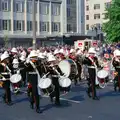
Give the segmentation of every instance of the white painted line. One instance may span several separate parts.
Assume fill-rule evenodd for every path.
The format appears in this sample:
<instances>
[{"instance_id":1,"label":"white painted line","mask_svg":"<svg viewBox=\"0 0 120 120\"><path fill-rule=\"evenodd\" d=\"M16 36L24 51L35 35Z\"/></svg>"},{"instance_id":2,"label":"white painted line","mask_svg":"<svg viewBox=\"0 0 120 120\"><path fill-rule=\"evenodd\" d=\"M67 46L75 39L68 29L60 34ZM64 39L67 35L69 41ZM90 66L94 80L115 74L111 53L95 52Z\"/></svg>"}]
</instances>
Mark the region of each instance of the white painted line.
<instances>
[{"instance_id":1,"label":"white painted line","mask_svg":"<svg viewBox=\"0 0 120 120\"><path fill-rule=\"evenodd\" d=\"M75 103L80 104L81 102L81 101L69 100L71 99L59 98L62 100Z\"/></svg>"}]
</instances>

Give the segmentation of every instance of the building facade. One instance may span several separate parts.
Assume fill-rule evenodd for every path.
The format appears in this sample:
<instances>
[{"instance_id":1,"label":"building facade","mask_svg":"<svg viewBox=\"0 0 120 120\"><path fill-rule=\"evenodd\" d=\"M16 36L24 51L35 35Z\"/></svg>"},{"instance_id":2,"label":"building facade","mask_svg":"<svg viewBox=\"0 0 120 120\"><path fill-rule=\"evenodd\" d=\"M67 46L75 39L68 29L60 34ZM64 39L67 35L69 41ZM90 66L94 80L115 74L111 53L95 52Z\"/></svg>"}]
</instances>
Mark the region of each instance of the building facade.
<instances>
[{"instance_id":1,"label":"building facade","mask_svg":"<svg viewBox=\"0 0 120 120\"><path fill-rule=\"evenodd\" d=\"M82 19L81 21L83 22L78 22L82 17L83 15L79 14L79 9L77 9L81 6L81 2L79 2L79 7L77 2L81 0L36 0L35 6L36 18L36 37L39 39L49 37L58 36L62 36L69 33L78 33L83 34L84 32L83 26L84 21ZM32 0L0 0L0 35L1 41L5 37L7 36L10 42L11 46L16 45L21 45L25 46L25 41L29 47L30 46L28 41L29 37L31 42L32 38L32 12ZM82 9L81 7L80 11Z\"/></svg>"},{"instance_id":2,"label":"building facade","mask_svg":"<svg viewBox=\"0 0 120 120\"><path fill-rule=\"evenodd\" d=\"M106 23L106 20L104 20L105 16L105 14L104 14L106 11L105 12L106 8L110 7L111 1L112 0L101 0L103 1L99 0L85 0L85 8L84 6L85 10L85 33L88 35L92 36L96 36L97 34L101 34L102 32L102 25L105 21Z\"/></svg>"}]
</instances>

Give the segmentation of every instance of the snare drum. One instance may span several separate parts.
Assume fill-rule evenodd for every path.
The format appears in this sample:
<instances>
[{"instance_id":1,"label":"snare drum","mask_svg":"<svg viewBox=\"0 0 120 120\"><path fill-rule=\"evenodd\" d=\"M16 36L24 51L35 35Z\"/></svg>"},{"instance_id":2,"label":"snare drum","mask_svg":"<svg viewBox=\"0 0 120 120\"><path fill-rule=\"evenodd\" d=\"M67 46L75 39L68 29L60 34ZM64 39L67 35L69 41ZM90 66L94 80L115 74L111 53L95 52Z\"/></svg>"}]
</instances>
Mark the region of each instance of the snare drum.
<instances>
[{"instance_id":1,"label":"snare drum","mask_svg":"<svg viewBox=\"0 0 120 120\"><path fill-rule=\"evenodd\" d=\"M11 83L17 83L21 81L22 80L22 76L19 74L15 74L11 76L10 79Z\"/></svg>"},{"instance_id":2,"label":"snare drum","mask_svg":"<svg viewBox=\"0 0 120 120\"><path fill-rule=\"evenodd\" d=\"M69 77L75 75L73 76L77 75L77 66L75 62L71 59L64 59L66 60L62 60L58 65L62 72L64 73L65 77Z\"/></svg>"}]
</instances>

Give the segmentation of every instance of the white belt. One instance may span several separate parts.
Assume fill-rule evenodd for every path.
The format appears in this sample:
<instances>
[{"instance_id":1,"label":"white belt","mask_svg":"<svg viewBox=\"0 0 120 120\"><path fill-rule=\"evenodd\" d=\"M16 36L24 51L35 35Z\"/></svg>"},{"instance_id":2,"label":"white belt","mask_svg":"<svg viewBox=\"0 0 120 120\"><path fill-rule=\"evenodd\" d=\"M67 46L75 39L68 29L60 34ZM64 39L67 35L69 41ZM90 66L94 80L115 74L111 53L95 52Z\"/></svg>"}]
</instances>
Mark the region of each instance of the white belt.
<instances>
[{"instance_id":1,"label":"white belt","mask_svg":"<svg viewBox=\"0 0 120 120\"><path fill-rule=\"evenodd\" d=\"M35 72L29 72L29 74L38 74Z\"/></svg>"},{"instance_id":2,"label":"white belt","mask_svg":"<svg viewBox=\"0 0 120 120\"><path fill-rule=\"evenodd\" d=\"M52 77L58 77L58 75L52 75Z\"/></svg>"},{"instance_id":3,"label":"white belt","mask_svg":"<svg viewBox=\"0 0 120 120\"><path fill-rule=\"evenodd\" d=\"M10 75L10 73L4 72L5 73L0 73L3 75Z\"/></svg>"},{"instance_id":4,"label":"white belt","mask_svg":"<svg viewBox=\"0 0 120 120\"><path fill-rule=\"evenodd\" d=\"M116 66L116 68L120 68L120 66Z\"/></svg>"},{"instance_id":5,"label":"white belt","mask_svg":"<svg viewBox=\"0 0 120 120\"><path fill-rule=\"evenodd\" d=\"M95 67L93 66L88 66L88 68L94 68L95 70Z\"/></svg>"}]
</instances>

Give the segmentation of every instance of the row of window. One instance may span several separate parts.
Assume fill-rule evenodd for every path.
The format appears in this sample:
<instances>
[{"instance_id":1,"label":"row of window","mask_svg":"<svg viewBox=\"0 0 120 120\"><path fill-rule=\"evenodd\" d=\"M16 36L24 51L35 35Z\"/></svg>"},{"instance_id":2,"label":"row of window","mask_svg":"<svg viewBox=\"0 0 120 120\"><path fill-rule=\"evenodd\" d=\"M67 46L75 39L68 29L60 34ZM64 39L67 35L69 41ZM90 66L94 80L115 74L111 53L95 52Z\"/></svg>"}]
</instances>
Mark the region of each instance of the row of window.
<instances>
[{"instance_id":1,"label":"row of window","mask_svg":"<svg viewBox=\"0 0 120 120\"><path fill-rule=\"evenodd\" d=\"M94 19L100 19L100 14L94 14ZM86 20L89 20L89 15L86 15ZM90 17L91 17L91 16L90 15Z\"/></svg>"},{"instance_id":2,"label":"row of window","mask_svg":"<svg viewBox=\"0 0 120 120\"><path fill-rule=\"evenodd\" d=\"M96 25L97 30L101 30L102 28L100 24L98 22ZM88 23L86 26L86 30L89 30L90 28L90 25ZM90 29L92 30L94 29L92 28Z\"/></svg>"},{"instance_id":3,"label":"row of window","mask_svg":"<svg viewBox=\"0 0 120 120\"><path fill-rule=\"evenodd\" d=\"M94 4L94 10L100 9L100 4ZM109 8L111 4L111 2L106 2L105 4L105 8ZM86 11L89 11L89 5L86 6Z\"/></svg>"},{"instance_id":4,"label":"row of window","mask_svg":"<svg viewBox=\"0 0 120 120\"><path fill-rule=\"evenodd\" d=\"M25 24L23 20L15 20L13 21L14 25L14 31L25 31ZM11 31L11 20L1 20L0 18L0 30L6 30ZM40 32L49 32L49 22L40 22ZM60 32L60 27L61 29L60 25L60 22L52 22L52 32ZM32 21L27 21L27 31L32 31ZM36 31L38 29L37 26L37 21L36 24Z\"/></svg>"},{"instance_id":5,"label":"row of window","mask_svg":"<svg viewBox=\"0 0 120 120\"><path fill-rule=\"evenodd\" d=\"M13 7L14 12L24 12L24 2L14 2ZM49 14L49 4L47 3L40 3L40 8L39 6L40 9L39 10L40 14ZM61 5L59 4L52 4L51 11L52 15L60 15L60 9ZM3 0L1 5L3 6L0 7L1 9L0 10L5 11L10 11L11 9L11 8L10 4L8 0L4 0L4 2ZM32 13L32 2L27 2L27 11L28 13ZM36 8L35 6L36 12L37 14L37 4L35 4Z\"/></svg>"}]
</instances>

